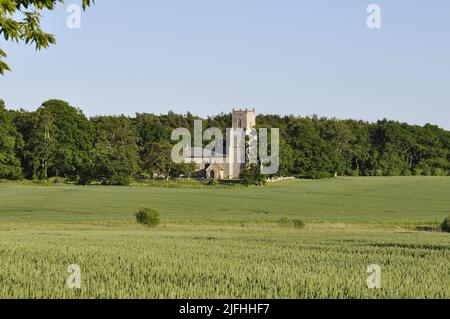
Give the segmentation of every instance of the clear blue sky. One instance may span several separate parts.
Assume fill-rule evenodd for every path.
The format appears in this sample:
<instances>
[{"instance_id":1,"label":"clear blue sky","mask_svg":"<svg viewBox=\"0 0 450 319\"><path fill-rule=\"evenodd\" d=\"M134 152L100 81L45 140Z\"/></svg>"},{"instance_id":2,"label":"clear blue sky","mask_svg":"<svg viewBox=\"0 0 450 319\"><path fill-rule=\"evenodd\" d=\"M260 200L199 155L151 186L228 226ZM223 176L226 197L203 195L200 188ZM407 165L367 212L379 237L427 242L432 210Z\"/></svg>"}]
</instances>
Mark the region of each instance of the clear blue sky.
<instances>
[{"instance_id":1,"label":"clear blue sky","mask_svg":"<svg viewBox=\"0 0 450 319\"><path fill-rule=\"evenodd\" d=\"M139 112L165 113L169 110L184 113L188 111L201 116L229 111L234 107L255 107L259 113L270 113L308 115L313 114L375 121L384 117L416 124L435 123L450 130L450 1L446 0L368 0L189 0L96 0L96 5L83 14L81 30L71 30L66 27L66 6L77 1L66 0L55 15L47 15L43 22L47 31L57 35L58 45L37 54L32 47L0 43L9 55L8 61L14 72L0 79L0 97L12 108L34 109L49 97L63 99L84 110L87 115L108 114L132 114ZM382 30L372 30L366 27L366 7L372 3L380 4L382 11Z\"/></svg>"}]
</instances>

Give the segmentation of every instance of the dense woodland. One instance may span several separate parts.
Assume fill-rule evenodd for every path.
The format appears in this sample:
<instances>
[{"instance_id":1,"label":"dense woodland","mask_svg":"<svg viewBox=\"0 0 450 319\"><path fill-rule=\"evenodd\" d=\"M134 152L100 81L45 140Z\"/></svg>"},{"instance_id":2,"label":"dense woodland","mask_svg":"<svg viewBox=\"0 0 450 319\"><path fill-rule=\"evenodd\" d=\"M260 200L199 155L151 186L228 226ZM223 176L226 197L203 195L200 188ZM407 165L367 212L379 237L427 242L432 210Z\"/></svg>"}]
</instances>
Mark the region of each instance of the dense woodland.
<instances>
[{"instance_id":1,"label":"dense woodland","mask_svg":"<svg viewBox=\"0 0 450 319\"><path fill-rule=\"evenodd\" d=\"M57 178L86 185L94 181L114 185L128 184L134 179L146 179L155 176L193 176L195 168L192 164L177 165L170 160L171 143L170 138L173 128L184 127L193 130L194 120L199 118L189 113L182 115L171 112L163 115L147 114L138 114L134 117L118 116L101 116L88 118L78 109L63 101L49 100L34 112L8 110L0 99L0 179L16 180L20 179L43 180ZM336 176L379 176L424 175L448 176L450 171L450 132L433 125L417 126L386 120L370 123L364 121L331 119L314 116L308 117L268 115L258 115L257 127L280 128L281 167L279 175L286 176L294 175L306 178L324 178ZM224 130L231 125L231 114L222 114L204 119L204 127L218 127Z\"/></svg>"}]
</instances>

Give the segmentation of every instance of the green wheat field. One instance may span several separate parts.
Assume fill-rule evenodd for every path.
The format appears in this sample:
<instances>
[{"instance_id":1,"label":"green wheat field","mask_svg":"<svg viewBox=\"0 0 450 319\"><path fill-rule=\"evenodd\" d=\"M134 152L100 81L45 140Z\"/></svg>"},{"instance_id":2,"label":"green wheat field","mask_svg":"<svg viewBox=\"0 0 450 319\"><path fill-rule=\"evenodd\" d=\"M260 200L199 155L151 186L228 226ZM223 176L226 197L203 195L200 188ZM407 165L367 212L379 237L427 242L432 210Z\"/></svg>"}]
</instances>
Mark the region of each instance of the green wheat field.
<instances>
[{"instance_id":1,"label":"green wheat field","mask_svg":"<svg viewBox=\"0 0 450 319\"><path fill-rule=\"evenodd\" d=\"M344 178L314 181L310 180L287 181L260 187L158 187L145 185L126 187L82 186L44 186L6 182L0 183L0 298L450 298L450 234L427 230L436 229L443 220L450 215L450 177L376 177L370 178ZM136 224L134 215L141 207L157 208L161 213L161 224L155 229ZM367 267L371 264L380 265L382 272L381 289L368 289L366 282L368 276ZM81 289L69 289L66 284L69 264L78 264L81 269ZM302 230L279 220L302 219L306 225Z\"/></svg>"}]
</instances>

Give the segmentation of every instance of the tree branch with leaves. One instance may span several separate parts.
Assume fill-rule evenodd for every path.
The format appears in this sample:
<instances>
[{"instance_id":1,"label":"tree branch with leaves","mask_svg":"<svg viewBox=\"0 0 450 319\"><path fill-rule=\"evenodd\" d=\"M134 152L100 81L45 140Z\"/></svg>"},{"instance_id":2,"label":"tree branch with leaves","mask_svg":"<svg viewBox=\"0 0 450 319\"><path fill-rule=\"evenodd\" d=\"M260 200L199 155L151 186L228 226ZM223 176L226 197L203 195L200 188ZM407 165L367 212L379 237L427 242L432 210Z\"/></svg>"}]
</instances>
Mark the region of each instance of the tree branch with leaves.
<instances>
[{"instance_id":1,"label":"tree branch with leaves","mask_svg":"<svg viewBox=\"0 0 450 319\"><path fill-rule=\"evenodd\" d=\"M64 3L64 0L0 0L0 37L3 37L5 41L13 41L18 43L33 44L37 50L48 48L51 44L56 44L56 40L55 36L42 30L41 26L42 10L54 11L58 3ZM5 71L12 71L4 60L7 58L7 53L0 48L0 74L4 75ZM95 0L82 0L82 6L84 10L93 4Z\"/></svg>"}]
</instances>

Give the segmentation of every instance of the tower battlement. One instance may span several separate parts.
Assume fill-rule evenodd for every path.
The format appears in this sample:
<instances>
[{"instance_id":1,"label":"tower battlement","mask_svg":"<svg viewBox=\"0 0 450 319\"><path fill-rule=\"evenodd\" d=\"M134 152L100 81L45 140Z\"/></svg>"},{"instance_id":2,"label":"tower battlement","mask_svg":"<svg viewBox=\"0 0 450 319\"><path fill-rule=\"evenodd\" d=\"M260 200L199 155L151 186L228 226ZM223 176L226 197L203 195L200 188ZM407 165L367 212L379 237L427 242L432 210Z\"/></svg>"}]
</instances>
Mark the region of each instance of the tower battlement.
<instances>
[{"instance_id":1,"label":"tower battlement","mask_svg":"<svg viewBox=\"0 0 450 319\"><path fill-rule=\"evenodd\" d=\"M242 109L238 108L240 109L234 109L233 107L233 113L238 112L249 112L256 113L256 112L255 108L250 109L248 108Z\"/></svg>"},{"instance_id":2,"label":"tower battlement","mask_svg":"<svg viewBox=\"0 0 450 319\"><path fill-rule=\"evenodd\" d=\"M247 109L233 109L232 116L232 128L237 128L250 129L255 127L256 123L256 112L254 108L252 109L245 108Z\"/></svg>"}]
</instances>

